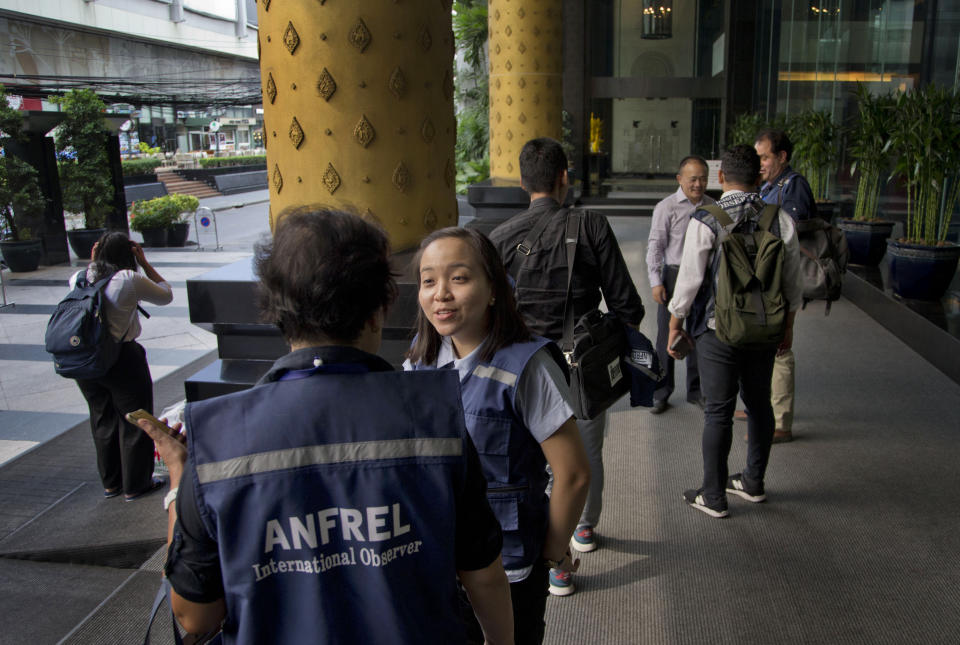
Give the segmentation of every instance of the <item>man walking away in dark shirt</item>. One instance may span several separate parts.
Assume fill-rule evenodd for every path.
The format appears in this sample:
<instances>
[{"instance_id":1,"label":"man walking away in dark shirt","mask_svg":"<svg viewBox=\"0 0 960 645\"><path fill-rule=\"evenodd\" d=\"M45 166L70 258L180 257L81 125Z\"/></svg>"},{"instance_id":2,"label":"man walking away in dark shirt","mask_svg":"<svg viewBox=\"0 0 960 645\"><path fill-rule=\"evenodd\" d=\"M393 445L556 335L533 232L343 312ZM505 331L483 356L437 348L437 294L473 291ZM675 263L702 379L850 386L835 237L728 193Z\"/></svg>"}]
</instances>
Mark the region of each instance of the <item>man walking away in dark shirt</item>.
<instances>
[{"instance_id":1,"label":"man walking away in dark shirt","mask_svg":"<svg viewBox=\"0 0 960 645\"><path fill-rule=\"evenodd\" d=\"M544 215L549 218L533 253L547 255L530 262L539 268L549 267L528 280L518 279L516 304L531 331L556 341L562 338L567 284L567 268L565 236L568 209L562 207L569 188L566 156L559 142L549 138L539 138L526 142L520 154L521 185L530 196L530 209L512 217L491 232L490 236L509 271L513 266L518 247ZM616 314L623 323L637 327L645 314L641 299L633 283L616 238L606 217L586 209L582 213L571 287L571 297L574 321L598 306L602 297L610 311ZM598 548L594 531L599 521L602 505L603 476L602 447L607 420L605 413L593 419L577 421L590 464L591 476L590 491L574 536L573 547L579 551L588 552ZM569 573L552 569L550 577L550 591L555 595L570 595L572 587Z\"/></svg>"}]
</instances>

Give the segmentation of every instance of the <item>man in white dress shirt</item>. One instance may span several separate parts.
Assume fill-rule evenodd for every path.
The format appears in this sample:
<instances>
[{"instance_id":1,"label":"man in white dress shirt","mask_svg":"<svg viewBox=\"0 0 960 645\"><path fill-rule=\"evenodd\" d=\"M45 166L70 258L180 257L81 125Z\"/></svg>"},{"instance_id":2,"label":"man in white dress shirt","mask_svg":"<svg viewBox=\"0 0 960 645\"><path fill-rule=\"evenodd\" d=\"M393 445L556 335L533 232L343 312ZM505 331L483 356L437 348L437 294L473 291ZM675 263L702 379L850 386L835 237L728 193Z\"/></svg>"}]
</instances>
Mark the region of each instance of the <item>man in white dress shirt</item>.
<instances>
[{"instance_id":1,"label":"man in white dress shirt","mask_svg":"<svg viewBox=\"0 0 960 645\"><path fill-rule=\"evenodd\" d=\"M704 158L692 154L681 160L677 177L679 187L676 192L659 202L654 208L649 237L646 260L653 299L658 303L656 348L661 365L666 369L666 381L654 392L654 403L650 410L651 414L662 414L669 406L668 400L675 387L675 360L667 353L670 315L666 306L673 294L681 257L686 230L692 214L702 205L716 203L712 198L704 194L708 179L708 167ZM687 357L686 397L689 402L703 407L695 348Z\"/></svg>"}]
</instances>

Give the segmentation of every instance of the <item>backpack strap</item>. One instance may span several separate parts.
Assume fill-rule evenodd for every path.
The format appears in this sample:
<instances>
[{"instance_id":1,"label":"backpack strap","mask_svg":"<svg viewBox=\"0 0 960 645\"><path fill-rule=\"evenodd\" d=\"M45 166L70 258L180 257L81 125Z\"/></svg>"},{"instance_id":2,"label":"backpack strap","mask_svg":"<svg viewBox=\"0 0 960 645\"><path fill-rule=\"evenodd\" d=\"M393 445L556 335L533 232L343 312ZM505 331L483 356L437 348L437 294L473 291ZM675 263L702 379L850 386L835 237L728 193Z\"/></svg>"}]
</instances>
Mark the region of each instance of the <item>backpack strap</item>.
<instances>
[{"instance_id":1,"label":"backpack strap","mask_svg":"<svg viewBox=\"0 0 960 645\"><path fill-rule=\"evenodd\" d=\"M770 232L773 224L774 219L778 216L780 208L778 204L767 204L761 212L758 222L758 227L766 232Z\"/></svg>"},{"instance_id":2,"label":"backpack strap","mask_svg":"<svg viewBox=\"0 0 960 645\"><path fill-rule=\"evenodd\" d=\"M521 242L516 247L516 253L512 262L508 270L509 275L515 280L527 259L531 254L536 244L539 240L552 215L563 209L561 207L550 207L540 217Z\"/></svg>"},{"instance_id":3,"label":"backpack strap","mask_svg":"<svg viewBox=\"0 0 960 645\"><path fill-rule=\"evenodd\" d=\"M581 214L577 211L569 211L566 216L565 239L567 262L567 271L568 275L564 308L564 319L563 334L560 345L561 350L565 354L573 350L574 325L571 286L577 246L579 237Z\"/></svg>"}]
</instances>

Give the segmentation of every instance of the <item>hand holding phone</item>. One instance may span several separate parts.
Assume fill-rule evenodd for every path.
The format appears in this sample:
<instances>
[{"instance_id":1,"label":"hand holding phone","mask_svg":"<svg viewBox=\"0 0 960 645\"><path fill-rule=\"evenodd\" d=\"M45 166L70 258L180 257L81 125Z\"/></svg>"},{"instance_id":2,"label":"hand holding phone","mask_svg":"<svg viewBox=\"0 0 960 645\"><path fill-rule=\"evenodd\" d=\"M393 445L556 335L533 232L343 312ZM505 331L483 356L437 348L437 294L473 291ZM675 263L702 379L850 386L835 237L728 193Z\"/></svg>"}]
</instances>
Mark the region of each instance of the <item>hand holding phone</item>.
<instances>
[{"instance_id":1,"label":"hand holding phone","mask_svg":"<svg viewBox=\"0 0 960 645\"><path fill-rule=\"evenodd\" d=\"M125 418L131 423L138 426L137 422L142 419L146 419L155 425L161 428L171 436L175 436L179 433L162 421L143 409L138 409L125 415Z\"/></svg>"},{"instance_id":2,"label":"hand holding phone","mask_svg":"<svg viewBox=\"0 0 960 645\"><path fill-rule=\"evenodd\" d=\"M679 334L672 343L669 348L670 351L676 353L681 360L685 358L689 355L693 348L693 341L686 333L681 330Z\"/></svg>"}]
</instances>

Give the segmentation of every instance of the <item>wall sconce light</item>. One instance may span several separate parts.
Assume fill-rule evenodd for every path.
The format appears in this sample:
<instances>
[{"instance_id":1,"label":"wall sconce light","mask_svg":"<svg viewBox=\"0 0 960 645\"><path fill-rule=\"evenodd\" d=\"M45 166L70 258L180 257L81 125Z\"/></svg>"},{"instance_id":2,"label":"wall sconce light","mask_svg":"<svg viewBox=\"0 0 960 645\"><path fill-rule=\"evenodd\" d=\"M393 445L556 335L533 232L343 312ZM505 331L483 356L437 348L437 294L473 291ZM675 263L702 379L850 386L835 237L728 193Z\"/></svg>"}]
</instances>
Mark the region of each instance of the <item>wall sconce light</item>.
<instances>
[{"instance_id":1,"label":"wall sconce light","mask_svg":"<svg viewBox=\"0 0 960 645\"><path fill-rule=\"evenodd\" d=\"M672 37L672 0L643 0L642 33L642 39L667 39Z\"/></svg>"}]
</instances>

